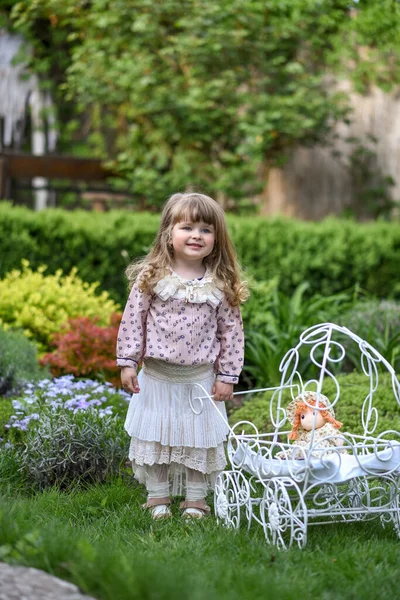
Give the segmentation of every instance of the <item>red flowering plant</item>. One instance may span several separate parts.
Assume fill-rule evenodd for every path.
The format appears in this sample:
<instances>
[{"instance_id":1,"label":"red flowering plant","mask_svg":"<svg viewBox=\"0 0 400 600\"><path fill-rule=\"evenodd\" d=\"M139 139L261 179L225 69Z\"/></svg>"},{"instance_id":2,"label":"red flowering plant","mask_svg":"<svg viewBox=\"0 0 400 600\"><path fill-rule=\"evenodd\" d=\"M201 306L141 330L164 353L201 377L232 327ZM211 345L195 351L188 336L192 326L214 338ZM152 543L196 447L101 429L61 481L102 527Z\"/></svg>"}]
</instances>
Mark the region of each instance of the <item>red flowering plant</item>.
<instances>
[{"instance_id":1,"label":"red flowering plant","mask_svg":"<svg viewBox=\"0 0 400 600\"><path fill-rule=\"evenodd\" d=\"M86 377L108 381L116 387L120 387L120 374L115 362L115 349L121 314L115 313L111 316L109 326L103 327L98 325L99 318L79 317L69 319L68 324L53 337L52 345L56 348L54 352L44 355L40 362L42 366L48 365L53 376L57 377L68 374L80 377Z\"/></svg>"}]
</instances>

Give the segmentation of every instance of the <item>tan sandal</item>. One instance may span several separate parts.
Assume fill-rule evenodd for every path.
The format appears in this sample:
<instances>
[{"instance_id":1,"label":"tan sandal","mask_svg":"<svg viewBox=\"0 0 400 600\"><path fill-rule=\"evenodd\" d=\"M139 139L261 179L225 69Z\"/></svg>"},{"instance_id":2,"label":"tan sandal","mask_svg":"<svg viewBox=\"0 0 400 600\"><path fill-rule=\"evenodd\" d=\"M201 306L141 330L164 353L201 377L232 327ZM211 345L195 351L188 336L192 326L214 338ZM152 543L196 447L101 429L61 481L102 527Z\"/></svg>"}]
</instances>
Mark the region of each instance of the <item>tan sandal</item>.
<instances>
[{"instance_id":1,"label":"tan sandal","mask_svg":"<svg viewBox=\"0 0 400 600\"><path fill-rule=\"evenodd\" d=\"M183 509L182 516L186 519L200 519L205 517L209 515L211 511L210 507L203 501L185 501L180 504L180 508Z\"/></svg>"},{"instance_id":2,"label":"tan sandal","mask_svg":"<svg viewBox=\"0 0 400 600\"><path fill-rule=\"evenodd\" d=\"M156 505L152 507L149 509L154 520L159 520L172 517L172 514L170 509L168 505Z\"/></svg>"},{"instance_id":3,"label":"tan sandal","mask_svg":"<svg viewBox=\"0 0 400 600\"><path fill-rule=\"evenodd\" d=\"M154 520L159 520L173 517L170 508L169 509L170 499L168 498L155 498L147 501L143 506L144 509L149 510Z\"/></svg>"}]
</instances>

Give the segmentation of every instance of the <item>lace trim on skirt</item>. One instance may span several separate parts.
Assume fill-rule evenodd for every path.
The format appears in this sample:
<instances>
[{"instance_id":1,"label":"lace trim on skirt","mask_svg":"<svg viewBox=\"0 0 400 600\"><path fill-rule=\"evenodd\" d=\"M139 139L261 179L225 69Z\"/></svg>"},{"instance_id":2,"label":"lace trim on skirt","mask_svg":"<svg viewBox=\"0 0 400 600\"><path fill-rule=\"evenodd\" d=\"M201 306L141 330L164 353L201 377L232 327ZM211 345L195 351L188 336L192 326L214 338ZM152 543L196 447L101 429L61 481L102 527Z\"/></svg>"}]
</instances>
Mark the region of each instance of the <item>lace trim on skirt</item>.
<instances>
[{"instance_id":1,"label":"lace trim on skirt","mask_svg":"<svg viewBox=\"0 0 400 600\"><path fill-rule=\"evenodd\" d=\"M165 464L176 463L201 472L205 474L210 474L214 472L224 470L226 463L225 453L223 444L219 444L216 448L201 448L179 447L162 446L159 442L149 442L132 438L129 451L129 459L138 466L158 464Z\"/></svg>"}]
</instances>

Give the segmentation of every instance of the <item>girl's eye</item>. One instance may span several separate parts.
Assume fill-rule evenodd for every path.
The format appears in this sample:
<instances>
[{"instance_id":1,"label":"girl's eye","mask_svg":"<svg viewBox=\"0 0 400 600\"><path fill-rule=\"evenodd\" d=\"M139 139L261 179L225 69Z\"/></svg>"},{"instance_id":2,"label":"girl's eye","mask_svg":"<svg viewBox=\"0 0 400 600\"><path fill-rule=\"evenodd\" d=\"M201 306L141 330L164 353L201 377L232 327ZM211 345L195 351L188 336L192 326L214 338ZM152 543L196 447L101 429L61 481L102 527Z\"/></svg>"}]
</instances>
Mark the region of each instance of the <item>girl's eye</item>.
<instances>
[{"instance_id":1,"label":"girl's eye","mask_svg":"<svg viewBox=\"0 0 400 600\"><path fill-rule=\"evenodd\" d=\"M205 233L211 233L211 230L207 228L204 228L202 231Z\"/></svg>"},{"instance_id":2,"label":"girl's eye","mask_svg":"<svg viewBox=\"0 0 400 600\"><path fill-rule=\"evenodd\" d=\"M304 413L302 416L301 414L301 416L302 421L305 417Z\"/></svg>"},{"instance_id":3,"label":"girl's eye","mask_svg":"<svg viewBox=\"0 0 400 600\"><path fill-rule=\"evenodd\" d=\"M192 228L189 226L183 226L182 229L186 230L190 230Z\"/></svg>"}]
</instances>

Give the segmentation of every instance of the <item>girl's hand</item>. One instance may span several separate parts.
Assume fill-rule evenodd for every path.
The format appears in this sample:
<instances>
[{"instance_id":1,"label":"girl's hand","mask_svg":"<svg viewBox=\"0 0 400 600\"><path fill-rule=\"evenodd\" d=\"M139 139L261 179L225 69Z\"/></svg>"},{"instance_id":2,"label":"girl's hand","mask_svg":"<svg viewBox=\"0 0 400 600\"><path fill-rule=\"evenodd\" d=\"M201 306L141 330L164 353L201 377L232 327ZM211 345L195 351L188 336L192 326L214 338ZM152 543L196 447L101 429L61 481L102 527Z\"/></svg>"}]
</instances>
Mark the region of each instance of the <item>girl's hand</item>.
<instances>
[{"instance_id":1,"label":"girl's hand","mask_svg":"<svg viewBox=\"0 0 400 600\"><path fill-rule=\"evenodd\" d=\"M137 373L135 368L131 367L123 367L121 370L121 380L123 389L128 392L134 393L138 393L140 390L138 382Z\"/></svg>"},{"instance_id":2,"label":"girl's hand","mask_svg":"<svg viewBox=\"0 0 400 600\"><path fill-rule=\"evenodd\" d=\"M214 401L227 401L233 399L233 384L224 383L220 381L215 381L212 391Z\"/></svg>"}]
</instances>

